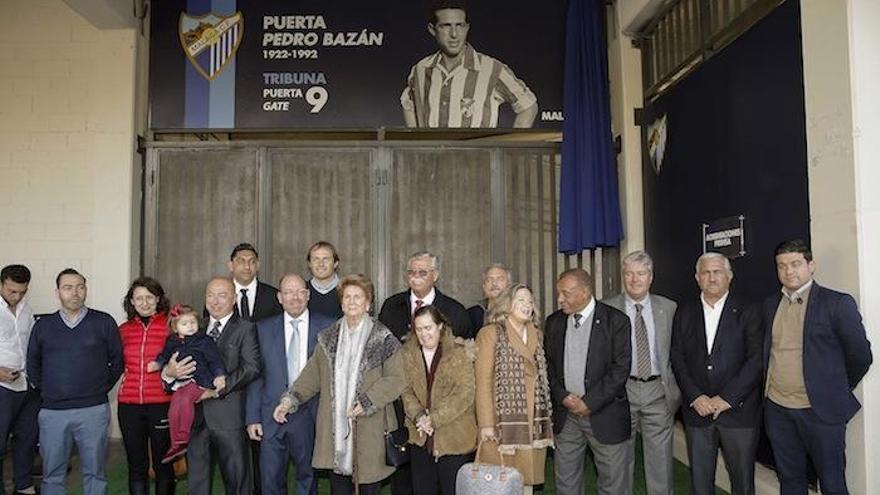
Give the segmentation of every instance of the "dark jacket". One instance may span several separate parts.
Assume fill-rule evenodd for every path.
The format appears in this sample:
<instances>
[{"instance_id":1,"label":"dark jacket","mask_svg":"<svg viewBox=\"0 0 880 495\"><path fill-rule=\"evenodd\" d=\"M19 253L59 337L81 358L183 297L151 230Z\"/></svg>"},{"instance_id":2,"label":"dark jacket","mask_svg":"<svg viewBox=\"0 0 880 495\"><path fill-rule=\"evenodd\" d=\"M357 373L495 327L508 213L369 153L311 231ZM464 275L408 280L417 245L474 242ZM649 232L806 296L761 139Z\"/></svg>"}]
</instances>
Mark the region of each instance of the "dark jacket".
<instances>
[{"instance_id":1,"label":"dark jacket","mask_svg":"<svg viewBox=\"0 0 880 495\"><path fill-rule=\"evenodd\" d=\"M246 404L246 424L262 424L264 436L274 437L280 426L271 416L281 396L291 385L288 381L287 352L285 344L284 314L280 314L263 320L257 324L257 334L263 366L261 375L248 385ZM335 321L319 313L313 313L309 309L308 348L308 357L312 355L317 342L317 336L320 331L334 325ZM317 411L317 401L311 401L309 407L303 408L289 418L291 423L295 422L297 415L310 416L304 423L314 430L314 417Z\"/></svg>"},{"instance_id":2,"label":"dark jacket","mask_svg":"<svg viewBox=\"0 0 880 495\"><path fill-rule=\"evenodd\" d=\"M803 361L804 382L813 412L823 421L834 424L845 423L859 410L860 406L852 391L866 373L872 362L872 354L863 324L854 299L849 295L820 286L814 282L810 290L804 322ZM766 378L769 365L770 350L772 343L772 325L782 294L778 292L766 299L763 305L765 328L763 347L763 370Z\"/></svg>"},{"instance_id":3,"label":"dark jacket","mask_svg":"<svg viewBox=\"0 0 880 495\"><path fill-rule=\"evenodd\" d=\"M399 340L403 341L410 332L411 320L410 289L393 295L386 299L381 309L378 320L388 327ZM432 304L439 309L452 325L454 336L470 339L474 338L476 330L472 327L470 319L463 305L454 299L442 293L435 287L436 296Z\"/></svg>"},{"instance_id":4,"label":"dark jacket","mask_svg":"<svg viewBox=\"0 0 880 495\"><path fill-rule=\"evenodd\" d=\"M593 316L584 381L586 393L582 398L591 411L590 419L593 432L599 442L615 445L631 437L630 412L626 389L626 383L630 372L631 354L630 321L626 314L597 300ZM569 393L565 388L564 373L565 337L567 329L567 315L561 311L556 311L547 318L545 326L544 349L547 357L548 375L553 403L553 418L554 432L558 434L562 429L569 413L562 401Z\"/></svg>"},{"instance_id":5,"label":"dark jacket","mask_svg":"<svg viewBox=\"0 0 880 495\"><path fill-rule=\"evenodd\" d=\"M471 322L472 327L477 330L481 329L486 323L485 319L486 313L486 309L487 305L486 301L481 301L480 303L470 307L466 310Z\"/></svg>"},{"instance_id":6,"label":"dark jacket","mask_svg":"<svg viewBox=\"0 0 880 495\"><path fill-rule=\"evenodd\" d=\"M254 307L250 309L251 314L251 318L242 318L250 321L257 322L265 318L279 314L284 311L277 299L278 290L273 286L258 281L256 291L254 302ZM234 311L237 316L241 317L238 304L235 304ZM203 317L208 318L208 313L207 308L203 308Z\"/></svg>"},{"instance_id":7,"label":"dark jacket","mask_svg":"<svg viewBox=\"0 0 880 495\"><path fill-rule=\"evenodd\" d=\"M714 423L728 427L756 427L760 424L761 388L761 358L762 330L760 314L755 305L731 293L726 300L718 326L711 353L708 352L702 303L699 296L687 304L680 305L673 323L673 339L671 351L672 366L682 394L682 412L685 425L695 427L707 426L713 423L711 416L701 418L690 405L701 395L711 397L718 395L731 405L731 409L721 414Z\"/></svg>"},{"instance_id":8,"label":"dark jacket","mask_svg":"<svg viewBox=\"0 0 880 495\"><path fill-rule=\"evenodd\" d=\"M278 290L272 286L258 281L254 305L251 309L251 316L250 321L257 322L265 318L276 315L281 314L283 309L278 301L277 296ZM239 308L236 304L236 310Z\"/></svg>"},{"instance_id":9,"label":"dark jacket","mask_svg":"<svg viewBox=\"0 0 880 495\"><path fill-rule=\"evenodd\" d=\"M234 312L223 329L217 343L220 354L227 371L226 387L220 393L220 398L202 401L197 407L194 426L198 426L203 420L210 430L244 428L246 389L248 384L260 375L262 363L254 323L241 319ZM204 320L201 328L206 328L209 320Z\"/></svg>"},{"instance_id":10,"label":"dark jacket","mask_svg":"<svg viewBox=\"0 0 880 495\"><path fill-rule=\"evenodd\" d=\"M216 376L226 375L226 370L216 344L211 338L207 336L204 330L199 330L196 334L188 336L181 336L174 334L169 336L161 353L157 356L156 360L159 365L164 367L174 353L178 353L177 359L179 360L190 356L197 366L193 378L200 387L208 389L214 389L213 381Z\"/></svg>"}]
</instances>

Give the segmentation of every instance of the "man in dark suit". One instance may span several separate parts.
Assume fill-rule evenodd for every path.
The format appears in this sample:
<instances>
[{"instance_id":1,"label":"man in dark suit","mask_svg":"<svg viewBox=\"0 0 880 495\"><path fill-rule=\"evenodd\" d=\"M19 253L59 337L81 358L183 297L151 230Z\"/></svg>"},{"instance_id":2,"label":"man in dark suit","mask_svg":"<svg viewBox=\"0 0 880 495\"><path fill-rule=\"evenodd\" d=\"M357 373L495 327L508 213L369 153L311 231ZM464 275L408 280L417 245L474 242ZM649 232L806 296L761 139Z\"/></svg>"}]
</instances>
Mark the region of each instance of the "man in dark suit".
<instances>
[{"instance_id":1,"label":"man in dark suit","mask_svg":"<svg viewBox=\"0 0 880 495\"><path fill-rule=\"evenodd\" d=\"M775 256L778 277L782 285L782 291L771 296L764 302L765 332L763 346L763 363L766 380L765 426L774 455L782 495L805 495L807 491L807 458L811 459L818 475L822 494L848 494L845 475L845 444L846 424L861 407L852 392L872 364L870 344L854 299L849 295L820 286L813 279L815 264L809 245L804 240L796 239L781 243L776 249Z\"/></svg>"},{"instance_id":2,"label":"man in dark suit","mask_svg":"<svg viewBox=\"0 0 880 495\"><path fill-rule=\"evenodd\" d=\"M236 311L241 318L250 321L257 322L267 317L277 315L282 312L282 308L277 299L278 290L274 287L257 280L259 269L259 261L258 254L254 246L248 243L241 243L233 248L228 266L233 279L236 298Z\"/></svg>"},{"instance_id":3,"label":"man in dark suit","mask_svg":"<svg viewBox=\"0 0 880 495\"><path fill-rule=\"evenodd\" d=\"M405 340L409 334L412 321L412 314L420 307L428 305L434 305L449 319L452 325L454 335L466 338L474 338L474 332L470 320L464 307L456 300L440 292L435 286L440 274L439 258L430 252L419 252L411 256L408 261L405 274L409 289L389 297L382 306L378 319L385 325L401 340Z\"/></svg>"},{"instance_id":4,"label":"man in dark suit","mask_svg":"<svg viewBox=\"0 0 880 495\"><path fill-rule=\"evenodd\" d=\"M644 251L636 251L627 255L622 262L624 292L602 301L628 314L632 328L632 360L629 379L626 386L632 420L632 432L641 431L646 485L648 495L672 495L674 483L673 474L673 434L675 414L680 404L680 392L673 373L670 358L673 319L677 308L676 303L664 297L650 292L653 279L653 262L649 254ZM628 477L632 480L635 469L635 453L630 451Z\"/></svg>"},{"instance_id":5,"label":"man in dark suit","mask_svg":"<svg viewBox=\"0 0 880 495\"><path fill-rule=\"evenodd\" d=\"M588 448L592 452L598 475L598 493L605 495L631 493L627 457L632 446L629 406L626 391L626 383L630 373L630 322L625 313L597 301L593 296L593 280L589 273L581 269L570 269L560 274L557 283L559 309L546 319L544 343L553 407L553 421L556 444L554 459L556 491L562 495L583 494L584 458Z\"/></svg>"},{"instance_id":6,"label":"man in dark suit","mask_svg":"<svg viewBox=\"0 0 880 495\"><path fill-rule=\"evenodd\" d=\"M719 445L728 469L733 495L754 495L754 464L759 431L761 398L760 390L762 333L760 314L755 306L730 293L729 289L733 274L729 260L721 254L712 252L701 255L696 264L696 279L701 291L700 300L679 306L673 325L672 359L673 369L682 394L683 416L688 442L688 452L691 465L691 494L706 495L715 494L715 469Z\"/></svg>"},{"instance_id":7,"label":"man in dark suit","mask_svg":"<svg viewBox=\"0 0 880 495\"><path fill-rule=\"evenodd\" d=\"M293 460L296 469L297 495L312 495L316 494L317 482L311 464L314 442L317 401L310 401L307 406L290 415L286 423L280 424L273 420L272 415L280 397L295 380L311 355L316 344L318 332L334 324L334 319L320 313L312 313L307 307L310 293L303 278L295 274L287 274L280 281L278 299L284 309L284 313L263 320L256 325L263 365L263 374L248 386L246 417L247 429L250 439L260 442L261 450L260 476L263 493L267 495L287 495L287 471L289 460Z\"/></svg>"},{"instance_id":8,"label":"man in dark suit","mask_svg":"<svg viewBox=\"0 0 880 495\"><path fill-rule=\"evenodd\" d=\"M276 288L257 279L260 265L257 251L254 246L248 243L241 243L233 248L228 265L234 285L236 299L235 312L243 319L248 321L257 322L265 318L281 314L282 308L278 301ZM254 495L261 494L260 457L261 446L258 442L250 441Z\"/></svg>"},{"instance_id":9,"label":"man in dark suit","mask_svg":"<svg viewBox=\"0 0 880 495\"><path fill-rule=\"evenodd\" d=\"M484 299L477 304L466 309L475 333L485 325L485 318L490 304L506 289L512 284L512 277L509 269L504 265L500 263L492 263L483 271L482 276L483 281L482 286Z\"/></svg>"},{"instance_id":10,"label":"man in dark suit","mask_svg":"<svg viewBox=\"0 0 880 495\"><path fill-rule=\"evenodd\" d=\"M202 397L202 401L197 407L187 454L189 493L197 495L209 495L211 490L213 460L219 463L227 495L252 494L252 488L247 440L245 430L245 402L247 385L260 375L261 361L254 323L242 319L236 314L234 286L230 279L217 277L208 282L206 293L206 307L210 315L204 322L207 334L215 340L228 373L226 388L218 391L206 390ZM174 355L163 371L163 379L168 382L191 375L195 365L187 358L177 363ZM212 451L221 454L212 460Z\"/></svg>"}]
</instances>

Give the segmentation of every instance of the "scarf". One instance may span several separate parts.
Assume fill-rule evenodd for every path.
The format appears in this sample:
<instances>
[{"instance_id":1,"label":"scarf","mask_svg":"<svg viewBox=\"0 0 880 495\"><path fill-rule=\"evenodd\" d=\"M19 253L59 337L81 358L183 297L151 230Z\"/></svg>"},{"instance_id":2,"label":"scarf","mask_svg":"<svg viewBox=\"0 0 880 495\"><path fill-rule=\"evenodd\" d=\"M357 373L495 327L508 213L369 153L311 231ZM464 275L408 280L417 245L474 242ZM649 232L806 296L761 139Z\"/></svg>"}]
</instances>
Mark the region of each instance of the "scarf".
<instances>
[{"instance_id":1,"label":"scarf","mask_svg":"<svg viewBox=\"0 0 880 495\"><path fill-rule=\"evenodd\" d=\"M310 284L318 293L322 294L326 294L337 288L339 280L338 274L334 273L333 278L325 285L319 284L315 278L310 279Z\"/></svg>"},{"instance_id":2,"label":"scarf","mask_svg":"<svg viewBox=\"0 0 880 495\"><path fill-rule=\"evenodd\" d=\"M525 359L512 347L504 324L496 324L497 340L495 347L495 372L494 376L496 423L500 452L511 456L518 449L543 448L553 446L551 415L552 410L546 362L542 342L538 339L534 357L537 373L536 377L533 419L529 424L526 393Z\"/></svg>"},{"instance_id":3,"label":"scarf","mask_svg":"<svg viewBox=\"0 0 880 495\"><path fill-rule=\"evenodd\" d=\"M355 329L350 329L344 316L341 320L334 371L334 401L333 405L334 447L335 471L345 475L351 475L353 464L353 439L348 414L356 396L360 372L360 366L365 345L372 330L373 325L372 321L368 316L364 317Z\"/></svg>"}]
</instances>

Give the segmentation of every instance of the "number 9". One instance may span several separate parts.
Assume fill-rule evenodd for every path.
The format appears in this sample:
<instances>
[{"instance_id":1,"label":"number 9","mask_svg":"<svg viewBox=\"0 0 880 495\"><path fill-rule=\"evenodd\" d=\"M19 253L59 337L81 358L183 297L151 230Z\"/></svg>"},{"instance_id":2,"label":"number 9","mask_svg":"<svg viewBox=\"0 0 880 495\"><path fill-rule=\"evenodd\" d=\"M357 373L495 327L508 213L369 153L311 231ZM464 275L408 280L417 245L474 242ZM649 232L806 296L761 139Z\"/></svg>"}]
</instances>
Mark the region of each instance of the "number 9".
<instances>
[{"instance_id":1,"label":"number 9","mask_svg":"<svg viewBox=\"0 0 880 495\"><path fill-rule=\"evenodd\" d=\"M313 106L310 111L312 113L319 113L321 110L327 102L329 96L327 91L324 87L314 86L308 89L305 96L307 103Z\"/></svg>"}]
</instances>

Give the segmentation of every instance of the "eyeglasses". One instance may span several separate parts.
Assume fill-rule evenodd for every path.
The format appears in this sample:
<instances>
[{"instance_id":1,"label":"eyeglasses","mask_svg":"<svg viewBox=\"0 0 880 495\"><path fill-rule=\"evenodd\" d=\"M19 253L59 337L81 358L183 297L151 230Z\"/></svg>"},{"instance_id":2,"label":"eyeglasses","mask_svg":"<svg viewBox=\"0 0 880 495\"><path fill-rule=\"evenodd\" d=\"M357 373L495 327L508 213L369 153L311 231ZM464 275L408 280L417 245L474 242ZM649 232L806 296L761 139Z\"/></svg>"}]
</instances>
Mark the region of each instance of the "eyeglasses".
<instances>
[{"instance_id":1,"label":"eyeglasses","mask_svg":"<svg viewBox=\"0 0 880 495\"><path fill-rule=\"evenodd\" d=\"M418 270L408 269L406 272L407 277L413 278L417 277L422 278L426 278L434 269L427 270L423 269Z\"/></svg>"},{"instance_id":2,"label":"eyeglasses","mask_svg":"<svg viewBox=\"0 0 880 495\"><path fill-rule=\"evenodd\" d=\"M281 291L284 296L292 295L298 298L304 298L309 294L309 290L307 289L296 289L298 290L286 291Z\"/></svg>"}]
</instances>

